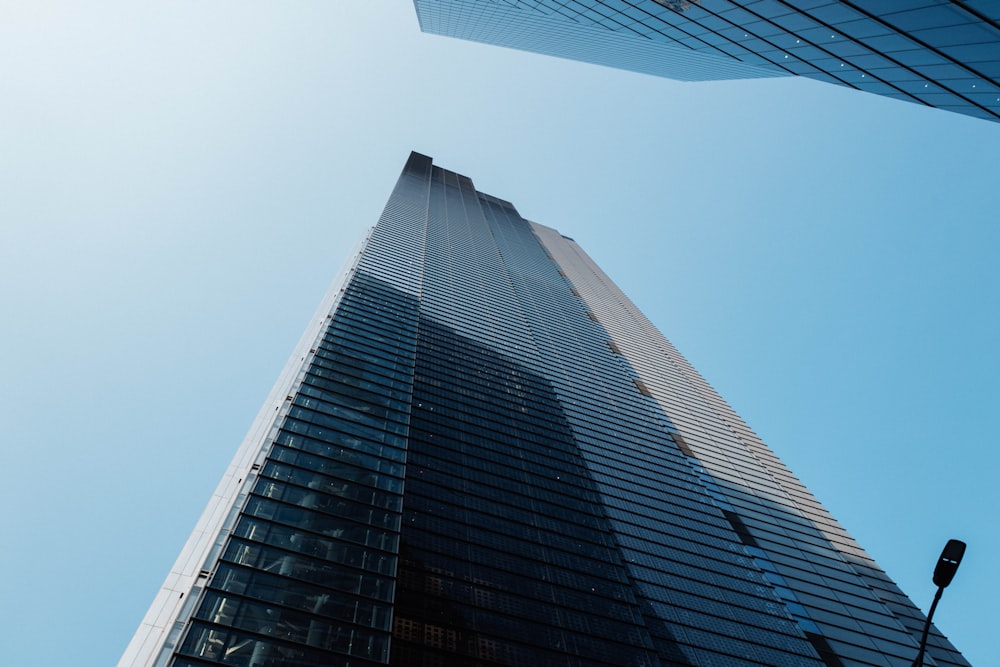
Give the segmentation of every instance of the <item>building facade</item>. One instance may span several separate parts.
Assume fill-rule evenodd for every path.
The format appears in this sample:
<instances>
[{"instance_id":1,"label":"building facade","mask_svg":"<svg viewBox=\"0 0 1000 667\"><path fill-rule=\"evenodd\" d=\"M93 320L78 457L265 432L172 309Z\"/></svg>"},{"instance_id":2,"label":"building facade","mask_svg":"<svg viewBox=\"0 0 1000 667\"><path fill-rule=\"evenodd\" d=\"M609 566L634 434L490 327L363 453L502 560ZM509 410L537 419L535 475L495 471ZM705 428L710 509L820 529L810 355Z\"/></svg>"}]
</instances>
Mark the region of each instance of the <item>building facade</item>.
<instances>
[{"instance_id":1,"label":"building facade","mask_svg":"<svg viewBox=\"0 0 1000 667\"><path fill-rule=\"evenodd\" d=\"M990 0L681 0L414 0L422 31L631 70L685 81L798 75L990 120L1000 120L1000 4Z\"/></svg>"},{"instance_id":2,"label":"building facade","mask_svg":"<svg viewBox=\"0 0 1000 667\"><path fill-rule=\"evenodd\" d=\"M836 666L908 666L916 654L923 615L572 239L521 217L511 203L477 191L469 178L435 166L429 157L411 154L381 218L328 293L119 664L124 667L401 665L410 666L521 665L667 667ZM931 635L928 665L969 665L936 629Z\"/></svg>"}]
</instances>

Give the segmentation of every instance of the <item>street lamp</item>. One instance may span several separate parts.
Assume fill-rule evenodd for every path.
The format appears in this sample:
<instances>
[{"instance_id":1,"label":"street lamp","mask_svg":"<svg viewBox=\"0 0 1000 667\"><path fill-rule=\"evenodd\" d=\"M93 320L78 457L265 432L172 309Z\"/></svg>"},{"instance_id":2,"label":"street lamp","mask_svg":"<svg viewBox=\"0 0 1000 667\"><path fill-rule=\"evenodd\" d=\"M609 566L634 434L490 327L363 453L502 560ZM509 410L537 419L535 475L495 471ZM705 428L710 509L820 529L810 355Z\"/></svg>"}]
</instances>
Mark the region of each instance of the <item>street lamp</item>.
<instances>
[{"instance_id":1,"label":"street lamp","mask_svg":"<svg viewBox=\"0 0 1000 667\"><path fill-rule=\"evenodd\" d=\"M946 544L937 562L933 575L933 583L938 587L924 625L918 653L911 667L923 667L923 662L931 621L937 605L945 588L950 584L960 564L966 549L966 544L959 540L951 539Z\"/></svg>"}]
</instances>

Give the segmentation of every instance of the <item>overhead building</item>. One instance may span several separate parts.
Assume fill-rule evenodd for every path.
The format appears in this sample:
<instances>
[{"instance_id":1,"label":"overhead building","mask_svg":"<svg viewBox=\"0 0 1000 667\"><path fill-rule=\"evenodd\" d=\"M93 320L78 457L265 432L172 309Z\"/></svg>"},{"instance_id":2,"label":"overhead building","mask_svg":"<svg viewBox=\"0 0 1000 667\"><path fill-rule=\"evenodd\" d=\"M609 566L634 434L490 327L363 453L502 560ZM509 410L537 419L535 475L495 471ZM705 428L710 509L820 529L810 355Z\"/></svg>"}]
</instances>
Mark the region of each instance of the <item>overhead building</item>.
<instances>
[{"instance_id":1,"label":"overhead building","mask_svg":"<svg viewBox=\"0 0 1000 667\"><path fill-rule=\"evenodd\" d=\"M731 0L414 0L422 31L572 59L686 81L787 76L797 75L994 121L1000 120L1000 4L992 0L757 0L742 2Z\"/></svg>"}]
</instances>

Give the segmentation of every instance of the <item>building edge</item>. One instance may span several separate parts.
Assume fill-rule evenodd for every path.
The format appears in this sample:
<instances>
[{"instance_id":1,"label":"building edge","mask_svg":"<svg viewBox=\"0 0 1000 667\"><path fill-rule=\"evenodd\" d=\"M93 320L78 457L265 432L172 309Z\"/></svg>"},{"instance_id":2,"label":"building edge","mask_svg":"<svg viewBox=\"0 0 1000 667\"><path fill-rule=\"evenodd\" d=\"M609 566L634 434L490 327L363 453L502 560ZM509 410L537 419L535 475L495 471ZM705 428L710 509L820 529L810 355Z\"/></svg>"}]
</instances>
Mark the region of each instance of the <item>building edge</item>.
<instances>
[{"instance_id":1,"label":"building edge","mask_svg":"<svg viewBox=\"0 0 1000 667\"><path fill-rule=\"evenodd\" d=\"M267 397L202 513L189 537L118 663L118 667L158 667L165 665L177 643L227 535L242 505L242 501L256 477L256 471L275 435L275 426L287 411L289 398L293 395L315 350L317 340L322 336L339 303L345 287L355 273L373 232L374 228L369 228L355 244L346 261L334 279Z\"/></svg>"}]
</instances>

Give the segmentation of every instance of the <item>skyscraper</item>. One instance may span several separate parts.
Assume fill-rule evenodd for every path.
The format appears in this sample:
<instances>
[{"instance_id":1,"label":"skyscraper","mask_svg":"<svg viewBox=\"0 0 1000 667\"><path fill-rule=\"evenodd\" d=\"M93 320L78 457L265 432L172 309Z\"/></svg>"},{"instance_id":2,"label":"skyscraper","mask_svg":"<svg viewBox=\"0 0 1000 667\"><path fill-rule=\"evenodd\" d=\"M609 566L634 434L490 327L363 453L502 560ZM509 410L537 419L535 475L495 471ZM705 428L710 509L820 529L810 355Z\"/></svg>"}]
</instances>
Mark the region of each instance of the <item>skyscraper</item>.
<instances>
[{"instance_id":1,"label":"skyscraper","mask_svg":"<svg viewBox=\"0 0 1000 667\"><path fill-rule=\"evenodd\" d=\"M631 70L685 81L798 75L990 120L1000 120L1000 4L984 0L918 0L904 3L888 0L417 0L413 2L423 31Z\"/></svg>"},{"instance_id":2,"label":"skyscraper","mask_svg":"<svg viewBox=\"0 0 1000 667\"><path fill-rule=\"evenodd\" d=\"M571 238L521 217L511 203L477 191L469 178L434 166L430 158L413 153L379 221L327 295L119 664L188 667L208 665L316 665L815 666L910 665L924 616ZM928 665L969 665L945 638L933 632Z\"/></svg>"}]
</instances>

